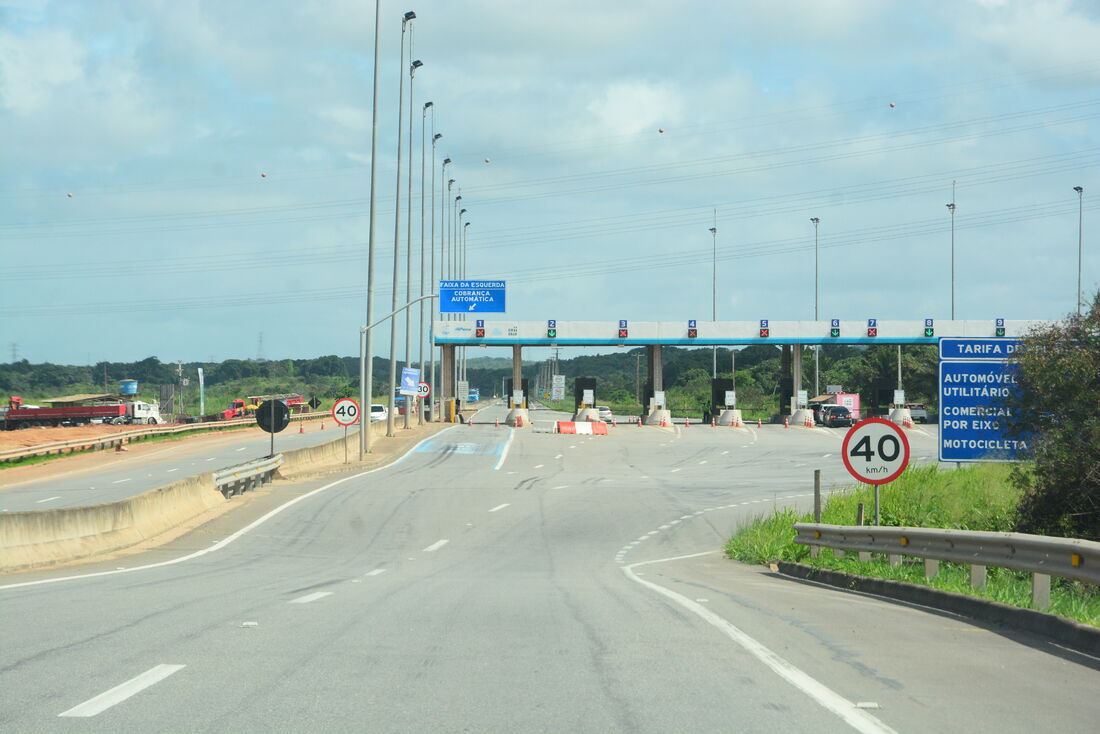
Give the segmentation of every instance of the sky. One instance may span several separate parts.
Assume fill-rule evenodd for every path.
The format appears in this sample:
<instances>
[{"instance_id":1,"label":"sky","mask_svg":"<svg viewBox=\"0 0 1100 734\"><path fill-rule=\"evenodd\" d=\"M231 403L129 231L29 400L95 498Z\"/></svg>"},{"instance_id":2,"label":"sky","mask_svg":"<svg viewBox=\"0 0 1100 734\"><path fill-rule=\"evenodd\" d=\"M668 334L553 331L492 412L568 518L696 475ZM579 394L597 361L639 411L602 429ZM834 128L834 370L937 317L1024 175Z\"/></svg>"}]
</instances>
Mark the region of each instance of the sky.
<instances>
[{"instance_id":1,"label":"sky","mask_svg":"<svg viewBox=\"0 0 1100 734\"><path fill-rule=\"evenodd\" d=\"M409 58L401 65L402 14L416 11L405 40L422 64L412 81L412 295L420 295L421 207L426 252L440 248L444 201L462 195L469 277L508 281L508 320L710 320L714 266L718 320L813 319L816 216L820 318L946 319L951 309L951 200L955 208L955 295L957 318L1057 319L1076 307L1079 204L1083 202L1083 283L1088 293L1100 282L1100 3L985 0L886 3L879 0L697 2L509 0L381 2L375 226L374 315L387 314L392 297L396 191L400 190L400 296L407 290ZM98 361L270 359L358 354L358 328L366 321L375 5L370 0L290 1L0 1L0 359L89 365ZM399 105L404 138L400 187L396 170ZM374 354L389 356L389 331L378 329ZM446 156L454 189L445 197L439 162Z\"/></svg>"}]
</instances>

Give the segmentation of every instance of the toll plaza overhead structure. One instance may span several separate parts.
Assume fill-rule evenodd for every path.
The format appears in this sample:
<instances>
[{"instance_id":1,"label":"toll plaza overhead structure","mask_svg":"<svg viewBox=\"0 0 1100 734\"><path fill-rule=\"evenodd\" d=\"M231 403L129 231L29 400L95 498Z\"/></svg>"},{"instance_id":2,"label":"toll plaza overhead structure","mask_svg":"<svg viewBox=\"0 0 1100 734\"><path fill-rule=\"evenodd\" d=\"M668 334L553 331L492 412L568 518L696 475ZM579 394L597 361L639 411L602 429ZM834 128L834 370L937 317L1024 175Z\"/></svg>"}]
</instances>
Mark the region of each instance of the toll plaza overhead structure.
<instances>
[{"instance_id":1,"label":"toll plaza overhead structure","mask_svg":"<svg viewBox=\"0 0 1100 734\"><path fill-rule=\"evenodd\" d=\"M521 384L522 346L555 347L578 346L626 347L646 346L651 391L663 392L661 348L665 346L743 346L769 344L783 348L784 372L795 386L802 385L802 350L790 348L797 345L937 344L941 337L999 337L1020 338L1036 327L1048 325L1050 321L991 319L946 320L935 319L907 320L884 320L870 318L857 320L781 321L765 319L750 321L704 321L696 320L666 321L509 321L505 320L437 321L433 322L433 341L443 352L442 398L453 398L455 393L454 358L456 346L512 347L514 384ZM797 396L791 395L792 414L798 409Z\"/></svg>"}]
</instances>

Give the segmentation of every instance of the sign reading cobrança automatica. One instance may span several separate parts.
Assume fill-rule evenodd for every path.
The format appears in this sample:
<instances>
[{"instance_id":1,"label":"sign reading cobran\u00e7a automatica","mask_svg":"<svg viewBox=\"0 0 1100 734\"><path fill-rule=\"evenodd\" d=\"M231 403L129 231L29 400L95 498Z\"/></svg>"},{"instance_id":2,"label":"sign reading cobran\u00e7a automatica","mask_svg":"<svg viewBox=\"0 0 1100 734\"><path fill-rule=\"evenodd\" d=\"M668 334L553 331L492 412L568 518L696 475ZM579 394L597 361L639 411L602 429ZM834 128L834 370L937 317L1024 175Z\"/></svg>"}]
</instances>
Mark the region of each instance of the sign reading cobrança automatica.
<instances>
[{"instance_id":1,"label":"sign reading cobran\u00e7a automatica","mask_svg":"<svg viewBox=\"0 0 1100 734\"><path fill-rule=\"evenodd\" d=\"M439 282L439 307L441 313L503 313L506 309L506 282L501 280L446 280Z\"/></svg>"}]
</instances>

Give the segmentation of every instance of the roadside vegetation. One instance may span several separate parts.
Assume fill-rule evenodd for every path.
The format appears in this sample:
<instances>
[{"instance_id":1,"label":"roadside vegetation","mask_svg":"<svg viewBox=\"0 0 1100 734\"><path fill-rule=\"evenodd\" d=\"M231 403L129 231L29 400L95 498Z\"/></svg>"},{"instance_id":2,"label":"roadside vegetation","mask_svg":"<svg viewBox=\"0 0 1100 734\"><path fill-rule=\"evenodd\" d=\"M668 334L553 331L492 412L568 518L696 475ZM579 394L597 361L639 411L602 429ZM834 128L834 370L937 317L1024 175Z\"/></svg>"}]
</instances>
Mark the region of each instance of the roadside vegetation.
<instances>
[{"instance_id":1,"label":"roadside vegetation","mask_svg":"<svg viewBox=\"0 0 1100 734\"><path fill-rule=\"evenodd\" d=\"M929 527L982 531L1015 531L1022 492L1011 479L1014 469L1004 464L970 466L953 471L940 471L934 466L913 468L880 490L881 523L888 526ZM819 557L811 558L810 547L793 543L795 522L813 522L812 512L801 513L789 508L778 508L769 515L759 517L737 531L725 547L730 558L760 565L778 559L864 576L901 581L989 599L1020 607L1030 607L1030 574L989 567L985 590L970 589L968 566L941 561L939 574L934 579L925 579L922 558L904 558L901 566L891 567L883 556L873 555L871 562L861 562L854 556L823 548ZM1100 626L1100 593L1096 587L1065 579L1051 578L1051 612L1084 623ZM837 491L823 501L822 523L852 526L856 521L858 504L863 503L868 523L873 517L873 489L868 486Z\"/></svg>"}]
</instances>

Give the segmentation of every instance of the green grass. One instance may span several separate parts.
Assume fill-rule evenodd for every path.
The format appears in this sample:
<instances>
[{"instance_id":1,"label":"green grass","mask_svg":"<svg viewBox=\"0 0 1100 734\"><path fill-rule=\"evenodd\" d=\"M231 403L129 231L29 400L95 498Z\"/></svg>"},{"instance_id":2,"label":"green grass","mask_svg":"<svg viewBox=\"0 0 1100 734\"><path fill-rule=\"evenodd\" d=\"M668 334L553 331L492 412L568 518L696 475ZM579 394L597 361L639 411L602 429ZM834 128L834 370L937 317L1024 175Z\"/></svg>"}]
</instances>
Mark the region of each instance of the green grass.
<instances>
[{"instance_id":1,"label":"green grass","mask_svg":"<svg viewBox=\"0 0 1100 734\"><path fill-rule=\"evenodd\" d=\"M881 488L880 496L882 524L892 526L933 527L983 531L1012 531L1019 491L1008 482L1010 466L996 464L964 468L954 471L939 471L935 466L912 468L896 481ZM900 567L889 566L884 557L865 563L843 553L824 549L818 558L811 558L809 547L793 543L795 522L813 522L812 513L800 513L790 508L777 508L772 514L758 517L737 531L725 547L730 558L760 564L779 559L860 575L913 583L989 599L1020 607L1030 607L1030 574L989 567L986 590L970 589L968 566L943 562L937 577L925 580L921 559L906 559ZM1052 578L1050 612L1088 624L1100 626L1100 594L1095 587L1069 580ZM850 526L856 522L857 505L863 502L867 524L873 521L873 488L865 486L832 494L823 504L822 523Z\"/></svg>"}]
</instances>

